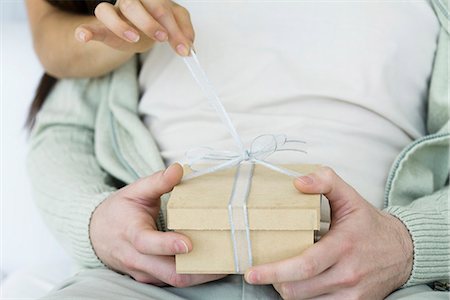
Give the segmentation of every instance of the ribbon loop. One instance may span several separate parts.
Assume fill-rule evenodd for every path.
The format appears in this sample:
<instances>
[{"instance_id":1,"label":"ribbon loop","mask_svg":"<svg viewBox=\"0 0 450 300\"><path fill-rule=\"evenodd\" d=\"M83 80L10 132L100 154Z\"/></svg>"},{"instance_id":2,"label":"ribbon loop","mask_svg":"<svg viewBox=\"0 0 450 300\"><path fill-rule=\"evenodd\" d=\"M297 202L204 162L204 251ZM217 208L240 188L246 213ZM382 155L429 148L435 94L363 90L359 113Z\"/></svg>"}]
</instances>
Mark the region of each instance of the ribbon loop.
<instances>
[{"instance_id":1,"label":"ribbon loop","mask_svg":"<svg viewBox=\"0 0 450 300\"><path fill-rule=\"evenodd\" d=\"M265 134L259 136L254 139L251 145L250 150L251 155L250 156L254 158L259 160L263 160L278 150L279 146L284 145L286 138L284 135L277 135Z\"/></svg>"},{"instance_id":2,"label":"ribbon loop","mask_svg":"<svg viewBox=\"0 0 450 300\"><path fill-rule=\"evenodd\" d=\"M304 150L291 148L280 148L288 142L286 135L279 135L265 134L256 137L252 142L249 149L244 149L242 153L224 150L216 150L210 147L199 147L188 150L185 155L187 162L190 167L194 172L188 175L190 179L192 178L230 168L240 164L241 162L248 161L263 165L277 171L292 177L301 175L269 163L264 160L271 155L279 151L297 151L307 153ZM195 164L204 163L215 163L219 162L219 164L198 171L194 166ZM185 177L183 180L187 180Z\"/></svg>"}]
</instances>

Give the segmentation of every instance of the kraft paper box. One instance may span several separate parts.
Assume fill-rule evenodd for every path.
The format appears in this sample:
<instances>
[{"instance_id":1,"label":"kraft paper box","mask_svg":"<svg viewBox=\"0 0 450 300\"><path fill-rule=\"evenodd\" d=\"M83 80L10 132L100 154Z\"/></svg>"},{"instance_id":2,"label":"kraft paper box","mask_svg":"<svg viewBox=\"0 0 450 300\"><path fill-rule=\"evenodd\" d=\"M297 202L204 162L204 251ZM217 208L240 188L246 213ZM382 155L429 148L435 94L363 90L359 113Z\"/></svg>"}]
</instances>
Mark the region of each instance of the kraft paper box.
<instances>
[{"instance_id":1,"label":"kraft paper box","mask_svg":"<svg viewBox=\"0 0 450 300\"><path fill-rule=\"evenodd\" d=\"M187 254L176 255L176 267L177 273L193 274L197 273L214 274L226 274L245 273L245 269L236 267L236 250L231 231L229 204L234 189L237 167L205 175L183 182L173 189L167 206L168 228L185 235L193 242L193 250ZM277 261L298 255L305 249L314 243L315 230L319 230L320 224L320 209L321 195L316 194L310 195L300 193L293 185L293 178L277 172L260 165L254 165L253 173L247 195L247 210L246 219L250 242L249 255L252 260L251 265L257 265ZM302 173L308 173L316 169L317 165L285 165L282 167ZM185 172L190 172L190 168L185 166Z\"/></svg>"}]
</instances>

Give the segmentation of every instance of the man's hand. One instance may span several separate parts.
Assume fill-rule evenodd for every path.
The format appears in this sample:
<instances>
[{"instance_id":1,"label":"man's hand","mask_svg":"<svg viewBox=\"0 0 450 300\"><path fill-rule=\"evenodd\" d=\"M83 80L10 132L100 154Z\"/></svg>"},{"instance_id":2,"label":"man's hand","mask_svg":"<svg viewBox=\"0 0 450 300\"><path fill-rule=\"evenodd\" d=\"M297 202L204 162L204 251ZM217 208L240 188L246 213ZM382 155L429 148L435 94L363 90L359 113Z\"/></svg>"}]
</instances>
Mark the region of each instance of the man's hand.
<instances>
[{"instance_id":1,"label":"man's hand","mask_svg":"<svg viewBox=\"0 0 450 300\"><path fill-rule=\"evenodd\" d=\"M75 37L82 42L87 42L93 40L101 42L115 49L130 52L145 52L152 46L154 42L163 42L168 41L174 50L180 55L184 56L188 55L194 39L194 32L188 11L183 7L170 0L117 0L115 5L105 2L101 3L96 7L95 12L97 19L94 23L80 25L75 32Z\"/></svg>"},{"instance_id":2,"label":"man's hand","mask_svg":"<svg viewBox=\"0 0 450 300\"><path fill-rule=\"evenodd\" d=\"M99 258L109 267L121 273L128 274L138 281L158 285L170 285L178 287L184 287L203 283L225 277L222 275L181 275L176 273L175 268L174 254L187 253L192 250L192 244L186 236L172 232L158 232L155 221L159 212L161 195L170 192L176 184L180 182L183 172L182 167L178 164L174 164L165 171L156 173L151 176L141 179L119 190L99 205L93 214L90 226L90 236L95 251Z\"/></svg>"},{"instance_id":3,"label":"man's hand","mask_svg":"<svg viewBox=\"0 0 450 300\"><path fill-rule=\"evenodd\" d=\"M254 284L272 284L284 299L383 299L390 293L404 284L408 279L412 270L413 250L412 241L407 229L400 220L375 208L358 194L352 187L347 184L329 168L322 168L316 172L299 178L294 183L297 189L305 193L322 193L327 197L330 203L332 218L329 232L315 244L298 256L278 262L254 267L248 270L245 277L248 282Z\"/></svg>"}]
</instances>

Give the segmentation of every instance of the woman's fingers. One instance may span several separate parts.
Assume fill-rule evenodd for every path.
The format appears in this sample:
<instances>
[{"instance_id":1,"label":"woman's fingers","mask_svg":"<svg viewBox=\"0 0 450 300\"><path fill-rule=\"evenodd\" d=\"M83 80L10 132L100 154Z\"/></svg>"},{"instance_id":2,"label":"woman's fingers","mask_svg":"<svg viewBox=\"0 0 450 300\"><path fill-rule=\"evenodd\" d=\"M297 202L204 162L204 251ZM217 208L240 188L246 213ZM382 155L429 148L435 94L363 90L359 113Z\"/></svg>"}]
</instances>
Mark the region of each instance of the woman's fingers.
<instances>
[{"instance_id":1,"label":"woman's fingers","mask_svg":"<svg viewBox=\"0 0 450 300\"><path fill-rule=\"evenodd\" d=\"M118 47L122 43L126 42L118 37L101 23L98 24L83 24L77 27L75 31L75 36L78 41L86 43L92 40L102 42L108 45L112 45Z\"/></svg>"},{"instance_id":2,"label":"woman's fingers","mask_svg":"<svg viewBox=\"0 0 450 300\"><path fill-rule=\"evenodd\" d=\"M188 11L184 8L170 1L118 0L115 6L107 2L103 2L98 5L95 10L95 14L98 20L104 24L109 30L122 40L132 43L137 43L140 38L138 29L147 36L152 39L158 41L163 42L168 40L171 46L179 55L186 56L188 55L194 39L194 32ZM87 31L79 30L76 36L79 41L86 42L93 39ZM101 41L105 36L100 34L94 39Z\"/></svg>"},{"instance_id":3,"label":"woman's fingers","mask_svg":"<svg viewBox=\"0 0 450 300\"><path fill-rule=\"evenodd\" d=\"M134 43L138 42L140 38L139 34L137 30L123 20L119 15L115 8L111 3L103 2L96 6L95 12L96 18L100 21L110 30L117 36L128 42Z\"/></svg>"},{"instance_id":4,"label":"woman's fingers","mask_svg":"<svg viewBox=\"0 0 450 300\"><path fill-rule=\"evenodd\" d=\"M175 4L173 8L174 16L181 30L185 36L186 37L190 40L191 44L193 44L195 38L195 34L191 20L188 10L183 7L179 5Z\"/></svg>"},{"instance_id":5,"label":"woman's fingers","mask_svg":"<svg viewBox=\"0 0 450 300\"><path fill-rule=\"evenodd\" d=\"M185 56L189 55L189 50L191 46L191 41L184 35L177 22L174 16L173 7L172 9L173 4L168 3L159 1L144 1L143 4L147 10L153 17L157 21L167 30L169 37L169 42L172 48L180 55Z\"/></svg>"},{"instance_id":6,"label":"woman's fingers","mask_svg":"<svg viewBox=\"0 0 450 300\"><path fill-rule=\"evenodd\" d=\"M92 40L93 36L92 30L90 29L88 25L83 24L83 25L78 26L75 31L75 37L79 42L86 43Z\"/></svg>"},{"instance_id":7,"label":"woman's fingers","mask_svg":"<svg viewBox=\"0 0 450 300\"><path fill-rule=\"evenodd\" d=\"M125 18L145 34L149 37L155 40L162 42L166 41L168 39L168 35L166 31L147 11L139 0L122 0L118 2L118 6L121 12Z\"/></svg>"}]
</instances>

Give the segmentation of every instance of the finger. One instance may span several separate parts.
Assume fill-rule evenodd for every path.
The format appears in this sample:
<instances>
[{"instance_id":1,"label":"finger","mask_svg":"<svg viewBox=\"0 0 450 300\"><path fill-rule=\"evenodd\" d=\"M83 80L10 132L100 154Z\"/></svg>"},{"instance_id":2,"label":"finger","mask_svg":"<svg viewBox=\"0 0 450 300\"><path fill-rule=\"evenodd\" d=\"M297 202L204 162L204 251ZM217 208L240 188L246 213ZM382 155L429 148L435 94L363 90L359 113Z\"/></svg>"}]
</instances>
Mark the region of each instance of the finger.
<instances>
[{"instance_id":1,"label":"finger","mask_svg":"<svg viewBox=\"0 0 450 300\"><path fill-rule=\"evenodd\" d=\"M189 55L191 44L188 38L184 36L176 21L171 7L155 1L148 1L144 3L145 7L155 19L157 21L166 29L169 35L169 42L171 46L179 55L184 56Z\"/></svg>"},{"instance_id":2,"label":"finger","mask_svg":"<svg viewBox=\"0 0 450 300\"><path fill-rule=\"evenodd\" d=\"M149 14L140 1L136 0L122 0L118 2L118 6L122 14L135 26L149 37L155 40L162 42L167 41L168 37L167 33L163 27Z\"/></svg>"},{"instance_id":3,"label":"finger","mask_svg":"<svg viewBox=\"0 0 450 300\"><path fill-rule=\"evenodd\" d=\"M139 255L139 256L136 262L141 267L140 271L148 274L164 282L169 285L176 287L186 287L196 285L215 280L225 277L225 275L217 274L213 275L205 274L177 274L176 272L175 261L174 257L168 256L151 256Z\"/></svg>"},{"instance_id":4,"label":"finger","mask_svg":"<svg viewBox=\"0 0 450 300\"><path fill-rule=\"evenodd\" d=\"M93 34L90 28L89 29L89 25L83 25L85 24L78 26L75 30L75 37L79 42L86 43L92 40Z\"/></svg>"},{"instance_id":5,"label":"finger","mask_svg":"<svg viewBox=\"0 0 450 300\"><path fill-rule=\"evenodd\" d=\"M145 272L139 271L131 271L129 274L133 279L139 282L149 284L156 286L162 287L168 285L155 277Z\"/></svg>"},{"instance_id":6,"label":"finger","mask_svg":"<svg viewBox=\"0 0 450 300\"><path fill-rule=\"evenodd\" d=\"M118 13L112 4L105 2L101 2L95 9L95 15L99 21L100 21L110 30L117 36L126 41L131 43L135 43L139 41L140 37L138 32L130 25L120 18Z\"/></svg>"},{"instance_id":7,"label":"finger","mask_svg":"<svg viewBox=\"0 0 450 300\"><path fill-rule=\"evenodd\" d=\"M183 174L183 170L180 164L175 163L168 168L164 172L162 171L158 172L150 176L142 178L135 182L127 186L123 190L124 196L135 201L139 201L146 202L153 200L158 199L163 195L171 191L175 185L177 185L181 181Z\"/></svg>"},{"instance_id":8,"label":"finger","mask_svg":"<svg viewBox=\"0 0 450 300\"><path fill-rule=\"evenodd\" d=\"M112 32L102 24L82 24L76 28L75 33L77 39L82 42L88 42L92 40L96 41L105 42L108 40L116 39L124 41L118 37Z\"/></svg>"},{"instance_id":9,"label":"finger","mask_svg":"<svg viewBox=\"0 0 450 300\"><path fill-rule=\"evenodd\" d=\"M316 299L320 296L325 297L330 295L333 293L350 289L355 286L357 282L355 274L346 271L346 265L340 264L336 264L336 265L315 277L304 280L293 282L274 283L274 287L281 296L285 299L308 299L312 298ZM354 297L344 298L345 299L349 299Z\"/></svg>"},{"instance_id":10,"label":"finger","mask_svg":"<svg viewBox=\"0 0 450 300\"><path fill-rule=\"evenodd\" d=\"M191 44L194 44L195 34L191 20L188 10L183 7L179 5L175 5L173 9L175 19L180 28L184 35L186 37L190 40Z\"/></svg>"},{"instance_id":11,"label":"finger","mask_svg":"<svg viewBox=\"0 0 450 300\"><path fill-rule=\"evenodd\" d=\"M130 229L127 233L129 242L133 245L136 250L142 254L151 255L167 255L184 254L190 252L192 249L192 244L186 236L173 232L162 232L148 228L143 230L141 228L137 229Z\"/></svg>"},{"instance_id":12,"label":"finger","mask_svg":"<svg viewBox=\"0 0 450 300\"><path fill-rule=\"evenodd\" d=\"M314 298L314 300L334 300L339 299L339 295L338 297L337 295L333 293L331 294L327 294L319 296ZM343 299L350 299L348 298L340 298Z\"/></svg>"},{"instance_id":13,"label":"finger","mask_svg":"<svg viewBox=\"0 0 450 300\"><path fill-rule=\"evenodd\" d=\"M189 286L193 286L201 284L208 282L215 281L219 279L223 278L227 276L227 274L181 274L179 275L188 276L188 278Z\"/></svg>"},{"instance_id":14,"label":"finger","mask_svg":"<svg viewBox=\"0 0 450 300\"><path fill-rule=\"evenodd\" d=\"M361 202L362 197L349 185L341 178L329 167L323 167L318 170L306 176L302 176L296 179L294 182L295 187L302 192L307 193L317 193L324 194L327 198L329 200L331 209L334 215L339 212L352 210L357 204Z\"/></svg>"},{"instance_id":15,"label":"finger","mask_svg":"<svg viewBox=\"0 0 450 300\"><path fill-rule=\"evenodd\" d=\"M321 274L310 279L292 282L288 282L278 283L274 284L274 287L283 299L308 299L312 298L317 299L317 297L326 295L334 292L339 289L338 282L341 281L338 276L342 276L340 269L334 267Z\"/></svg>"},{"instance_id":16,"label":"finger","mask_svg":"<svg viewBox=\"0 0 450 300\"><path fill-rule=\"evenodd\" d=\"M345 250L340 245L340 241L332 237L325 235L322 239L304 251L298 256L281 261L257 266L251 268L246 272L245 277L246 281L251 284L271 284L284 282L305 280L317 276L334 265Z\"/></svg>"}]
</instances>

